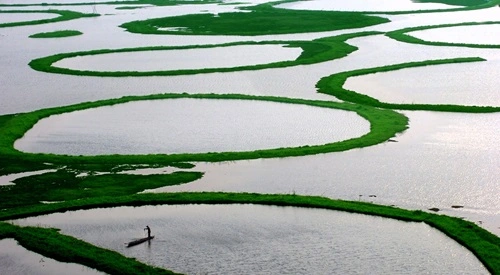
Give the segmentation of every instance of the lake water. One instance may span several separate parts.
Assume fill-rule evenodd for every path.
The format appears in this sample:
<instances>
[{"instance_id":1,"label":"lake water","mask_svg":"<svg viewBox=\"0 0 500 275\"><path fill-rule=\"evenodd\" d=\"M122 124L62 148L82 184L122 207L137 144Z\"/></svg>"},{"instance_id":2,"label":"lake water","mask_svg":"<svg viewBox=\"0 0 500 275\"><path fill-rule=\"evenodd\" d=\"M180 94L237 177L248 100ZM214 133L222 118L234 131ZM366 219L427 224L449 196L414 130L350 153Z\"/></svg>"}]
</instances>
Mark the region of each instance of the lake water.
<instances>
[{"instance_id":1,"label":"lake water","mask_svg":"<svg viewBox=\"0 0 500 275\"><path fill-rule=\"evenodd\" d=\"M347 11L408 11L419 10L442 9L454 8L448 5L432 3L419 3L409 0L401 0L397 1L387 0L358 0L342 1L320 0L309 0L307 1L301 1L283 4L278 6L279 7L288 9L305 10L324 10Z\"/></svg>"},{"instance_id":2,"label":"lake water","mask_svg":"<svg viewBox=\"0 0 500 275\"><path fill-rule=\"evenodd\" d=\"M391 273L420 274L430 273L437 274L489 274L480 262L468 251L441 233L422 223L410 223L363 215L344 213L330 210L252 205L181 205L177 206L124 207L108 209L98 209L60 213L20 220L15 223L57 227L61 232L147 263L187 274L361 274L386 274ZM147 225L151 227L155 240L127 249L125 243L144 236L143 228Z\"/></svg>"},{"instance_id":3,"label":"lake water","mask_svg":"<svg viewBox=\"0 0 500 275\"><path fill-rule=\"evenodd\" d=\"M48 24L0 29L0 77L1 89L0 114L8 114L102 99L167 92L212 93L230 93L292 97L311 99L336 100L332 97L316 93L315 84L321 77L343 71L430 59L480 56L489 60L486 64L494 63L499 50L453 47L435 47L402 43L380 35L352 39L348 42L360 49L342 59L311 65L277 69L171 77L105 78L50 74L34 71L26 65L34 58L65 52L152 46L169 46L228 43L237 41L306 40L364 30L387 31L416 26L455 23L467 21L496 21L500 13L498 7L473 11L385 16L393 22L361 29L314 33L258 36L254 37L149 35L131 34L118 27L122 23L156 17L200 13L217 13L235 10L236 5L184 5L168 7L151 7L135 10L116 10L114 5L97 5L97 11L104 16ZM196 170L206 172L203 178L193 183L171 188L165 191L202 190L320 195L343 199L371 201L413 209L441 208L440 213L462 217L477 223L495 234L500 235L500 170L498 142L500 119L499 114L454 114L431 112L405 112L410 118L410 129L394 139L400 141L340 153L290 158L214 163L197 163ZM265 244L284 230L279 222L269 222L268 235L260 234L262 229L253 229L252 224L237 225L239 221L229 220L223 229L234 233L233 237L217 238L221 228L216 225L206 234L200 231L221 218L208 215L203 226L196 226L207 210L190 219L183 209L174 224L170 219L162 226L159 218L153 229L158 238L149 246L141 246L126 253L141 255L146 262L158 256L155 244L165 244L176 239L159 237L173 235L176 229L167 225L177 224L181 232L194 229L197 237L185 245L192 235L178 238L178 252L190 257L199 250L189 249L203 245L205 257L217 255L205 252L215 247L209 240L228 242L238 250L239 232L248 232L257 250L262 248L259 239ZM362 231L363 245L357 245L357 237L351 238L350 229L336 232L330 228L324 234L340 233L333 240L347 240L356 245L342 247L345 254L334 254L336 249L321 248L323 258L312 259L310 265L318 270L331 263L343 260L347 268L351 262L370 271L385 267L366 258L371 249L381 255L392 255L392 249L400 249L397 256L412 255L412 259L400 262L410 264L424 262L430 273L447 273L446 262L438 258L416 261L416 255L434 255L441 246L438 239L424 252L410 253L404 249L420 248L427 236L415 235L388 248L389 241L381 241L370 232ZM143 223L151 221L140 219L151 210L141 208L136 219L125 219L115 243L110 244L124 251L123 243L134 236L141 237ZM279 268L296 264L305 265L302 246L312 257L325 242L322 238L313 249L298 237L299 249L288 248L286 256L298 258L297 262L285 260ZM30 34L71 28L82 31L84 35L60 39L30 39ZM383 231L398 237L409 231L426 234L427 227L410 230L400 223L380 219ZM85 220L90 229L89 237L101 237L91 232L108 232L104 235L113 237L118 233L107 229L102 221L98 227ZM89 13L94 11L92 6L66 6L61 8ZM477 262L474 257L461 254L456 257L457 267L471 260ZM366 224L348 213L342 223L350 221L361 228ZM459 43L472 32L481 33L484 29L469 30L452 39ZM266 210L244 211L232 216L246 217L247 212L255 212L260 217L268 214ZM255 259L264 260L266 250L258 255L244 255L244 261ZM424 4L403 1L408 9L424 8ZM470 70L466 74L472 78L480 78L484 70ZM486 272L480 266L475 265L465 273L476 274ZM424 273L408 267L398 273ZM296 220L304 220L320 211L314 210ZM192 264L178 261L168 267L179 264L186 268ZM353 255L363 255L364 262L358 262ZM442 83L453 86L454 82L443 79ZM385 8L379 0L374 8ZM499 43L481 38L482 43ZM175 254L175 251L166 251L162 256ZM332 255L338 256L330 261L323 260ZM329 223L328 218L321 217L320 222ZM284 253L274 251L272 255L278 257ZM286 239L281 242L287 245L294 242ZM352 2L345 1L334 4L347 5ZM451 205L464 205L459 210ZM350 254L345 249L357 250ZM41 10L52 7L36 7Z\"/></svg>"},{"instance_id":4,"label":"lake water","mask_svg":"<svg viewBox=\"0 0 500 275\"><path fill-rule=\"evenodd\" d=\"M24 137L15 143L15 148L24 151L76 155L186 153L244 151L285 147L296 147L306 145L320 145L362 136L370 130L369 122L353 112L295 104L288 104L249 100L172 99L168 100L142 101L85 110L50 117L42 120L26 133Z\"/></svg>"},{"instance_id":5,"label":"lake water","mask_svg":"<svg viewBox=\"0 0 500 275\"><path fill-rule=\"evenodd\" d=\"M497 91L500 81L496 73L500 67L500 52L497 57L486 62L460 63L410 68L393 71L364 75L348 78L343 88L373 97L383 102L413 104L451 104L477 106L500 106L500 95ZM477 74L468 73L475 70Z\"/></svg>"},{"instance_id":6,"label":"lake water","mask_svg":"<svg viewBox=\"0 0 500 275\"><path fill-rule=\"evenodd\" d=\"M461 26L430 29L427 30L410 32L408 34L415 37L428 41L473 44L485 44L496 45L500 44L500 37L497 35L500 31L500 24L487 24L483 25Z\"/></svg>"},{"instance_id":7,"label":"lake water","mask_svg":"<svg viewBox=\"0 0 500 275\"><path fill-rule=\"evenodd\" d=\"M229 68L248 65L265 64L283 61L292 61L297 59L302 52L302 48L297 48L283 47L283 45L241 45L236 46L183 50L143 51L82 56L64 59L53 64L53 66L78 70L99 71L158 71L190 69L217 68Z\"/></svg>"},{"instance_id":8,"label":"lake water","mask_svg":"<svg viewBox=\"0 0 500 275\"><path fill-rule=\"evenodd\" d=\"M56 261L50 258L45 257L37 253L32 252L19 245L14 239L0 239L0 267L2 274L17 275L25 274L40 275L55 275L78 274L105 274L98 271L78 264L70 263L64 263Z\"/></svg>"},{"instance_id":9,"label":"lake water","mask_svg":"<svg viewBox=\"0 0 500 275\"><path fill-rule=\"evenodd\" d=\"M0 24L8 23L21 22L38 20L49 19L55 18L60 16L61 15L49 13L33 13L29 14L25 13L0 13Z\"/></svg>"}]
</instances>

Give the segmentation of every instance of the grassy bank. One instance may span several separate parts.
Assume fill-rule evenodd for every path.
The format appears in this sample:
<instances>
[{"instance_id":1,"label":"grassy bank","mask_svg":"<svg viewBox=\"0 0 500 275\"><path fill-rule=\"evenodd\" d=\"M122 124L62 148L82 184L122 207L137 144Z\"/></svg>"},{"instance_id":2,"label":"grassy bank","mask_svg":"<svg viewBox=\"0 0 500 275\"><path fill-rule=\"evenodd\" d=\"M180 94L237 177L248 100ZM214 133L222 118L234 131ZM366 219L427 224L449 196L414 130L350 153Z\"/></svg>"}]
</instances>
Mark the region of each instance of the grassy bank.
<instances>
[{"instance_id":1,"label":"grassy bank","mask_svg":"<svg viewBox=\"0 0 500 275\"><path fill-rule=\"evenodd\" d=\"M150 19L130 22L120 25L131 33L152 34L200 35L229 35L248 36L316 32L320 32L347 29L360 28L379 24L389 22L386 18L365 15L361 13L351 12L290 10L274 8L271 3L259 5L245 9L250 10L250 12L244 12L222 13L216 15L210 14L196 14ZM171 30L161 28L175 28Z\"/></svg>"},{"instance_id":2,"label":"grassy bank","mask_svg":"<svg viewBox=\"0 0 500 275\"><path fill-rule=\"evenodd\" d=\"M500 24L500 21L489 21L487 22L471 22L452 24L447 24L432 26L422 26L402 29L385 33L387 34L385 35L400 42L402 42L434 46L447 46L477 48L489 48L496 49L500 48L500 45L482 44L459 43L441 42L436 42L423 40L410 35L408 33L416 31L422 31L426 30L444 28L464 26L489 25L496 24Z\"/></svg>"},{"instance_id":3,"label":"grassy bank","mask_svg":"<svg viewBox=\"0 0 500 275\"><path fill-rule=\"evenodd\" d=\"M170 271L150 266L139 262L132 258L127 258L116 252L109 250L97 247L72 237L60 234L56 230L33 227L19 227L4 223L0 223L0 238L14 238L22 246L29 250L61 262L78 263L98 270L110 274L176 274Z\"/></svg>"},{"instance_id":4,"label":"grassy bank","mask_svg":"<svg viewBox=\"0 0 500 275\"><path fill-rule=\"evenodd\" d=\"M31 38L55 38L68 37L82 35L83 33L79 31L75 30L62 30L58 31L48 32L38 33L28 36Z\"/></svg>"},{"instance_id":5,"label":"grassy bank","mask_svg":"<svg viewBox=\"0 0 500 275\"><path fill-rule=\"evenodd\" d=\"M338 73L322 78L316 85L318 92L334 96L339 99L350 102L382 108L402 110L426 110L433 111L456 112L483 113L496 112L500 112L500 107L496 106L467 106L447 104L403 104L382 102L372 97L342 88L347 78L357 76L382 72L385 72L409 68L434 65L458 63L484 61L484 59L478 57L476 58L461 58L438 60L432 60L417 62L404 63L379 67L355 70L351 71Z\"/></svg>"},{"instance_id":6,"label":"grassy bank","mask_svg":"<svg viewBox=\"0 0 500 275\"><path fill-rule=\"evenodd\" d=\"M105 49L82 52L63 53L32 60L29 64L34 70L52 73L86 76L113 77L164 76L181 75L185 75L220 72L229 72L249 70L256 70L272 68L279 68L318 63L344 57L358 49L344 42L352 38L378 34L380 32L361 32L318 39L311 41L284 41L248 42L240 42L212 45L177 46L175 47L148 47L116 49ZM302 48L302 53L296 60L290 61L285 61L263 64L239 66L228 68L210 68L156 71L97 71L77 70L53 66L53 64L63 59L75 57L115 53L121 53L145 51L158 51L221 48L233 46L250 45L286 45L286 47Z\"/></svg>"},{"instance_id":7,"label":"grassy bank","mask_svg":"<svg viewBox=\"0 0 500 275\"><path fill-rule=\"evenodd\" d=\"M225 204L246 203L268 205L305 207L326 209L379 216L404 221L423 222L437 229L464 246L477 256L491 273L496 274L500 273L500 239L496 236L481 228L473 223L456 218L419 211L411 211L388 206L375 205L370 203L335 200L321 197L290 195L268 195L243 193L239 194L229 193L166 193L162 194L145 194L120 197L104 197L92 199L77 200L63 203L20 208L10 212L0 211L0 220L13 219L64 211L102 207L131 206L175 204ZM86 255L90 254L86 247L79 247L75 244L73 248ZM54 240L50 245L57 251L58 242ZM57 239L58 235L52 238ZM96 266L85 264L91 267Z\"/></svg>"},{"instance_id":8,"label":"grassy bank","mask_svg":"<svg viewBox=\"0 0 500 275\"><path fill-rule=\"evenodd\" d=\"M25 171L31 170L31 165L36 164L51 163L57 165L70 165L92 164L96 167L123 164L161 164L168 165L179 162L206 161L212 162L249 159L285 157L344 151L350 149L370 146L386 141L407 128L408 121L406 117L392 110L386 110L354 104L323 101L317 101L266 96L255 96L232 94L223 95L213 94L158 94L145 96L129 96L116 99L105 100L39 110L34 112L12 115L0 116L0 174L7 174L13 170L18 171L24 167ZM270 149L241 152L224 152L181 154L124 155L84 156L70 156L47 154L39 154L23 153L15 150L13 146L15 141L20 138L41 119L52 115L98 107L107 106L141 100L152 100L173 99L178 98L252 100L257 100L293 104L301 104L324 108L329 108L356 112L356 113L370 122L370 132L360 137L347 140L320 145Z\"/></svg>"},{"instance_id":9,"label":"grassy bank","mask_svg":"<svg viewBox=\"0 0 500 275\"><path fill-rule=\"evenodd\" d=\"M3 10L0 10L0 14L3 13L20 13L24 14L37 13L49 13L61 15L55 18L28 21L5 23L0 23L0 28L21 26L42 24L58 22L88 17L93 17L100 16L97 14L87 14L73 11L65 10L52 10L11 10L7 11Z\"/></svg>"}]
</instances>

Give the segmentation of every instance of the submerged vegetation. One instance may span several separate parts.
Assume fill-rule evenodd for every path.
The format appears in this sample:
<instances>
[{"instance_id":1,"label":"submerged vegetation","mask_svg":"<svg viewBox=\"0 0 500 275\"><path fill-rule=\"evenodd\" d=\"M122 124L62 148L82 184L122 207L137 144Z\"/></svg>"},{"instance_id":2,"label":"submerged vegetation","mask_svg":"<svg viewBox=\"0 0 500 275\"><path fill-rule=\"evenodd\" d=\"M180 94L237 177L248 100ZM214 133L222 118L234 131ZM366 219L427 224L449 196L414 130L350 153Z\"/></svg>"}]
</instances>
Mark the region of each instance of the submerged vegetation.
<instances>
[{"instance_id":1,"label":"submerged vegetation","mask_svg":"<svg viewBox=\"0 0 500 275\"><path fill-rule=\"evenodd\" d=\"M290 41L238 42L215 45L173 46L144 47L140 48L110 49L95 50L83 52L64 53L40 58L31 61L29 64L33 69L44 72L74 75L107 77L152 76L186 75L191 74L211 73L218 72L230 72L248 70L256 70L272 68L279 68L318 63L344 57L358 49L346 43L345 41L352 38L378 34L380 32L361 32L323 38L310 41ZM219 48L244 45L271 45L273 44L281 45L284 44L288 47L302 48L302 53L296 60L276 62L265 64L250 65L227 68L212 68L190 69L158 71L97 71L79 70L57 67L52 64L67 58L114 53L121 53L145 51L156 51L177 50Z\"/></svg>"},{"instance_id":2,"label":"submerged vegetation","mask_svg":"<svg viewBox=\"0 0 500 275\"><path fill-rule=\"evenodd\" d=\"M165 193L161 194L144 194L121 197L106 197L78 200L54 204L20 208L9 213L0 212L0 220L24 218L31 216L71 210L86 209L106 207L178 204L225 204L246 203L268 205L318 208L343 211L362 214L373 215L410 222L423 222L437 229L464 246L474 253L490 272L494 274L500 270L500 238L472 223L461 219L418 211L405 210L393 207L377 205L370 203L335 200L319 197L292 195L272 195L241 193ZM123 263L124 267L136 265L132 260L124 257L120 257L113 252L90 245L56 233L47 229L26 228L25 230L32 230L30 236L37 239L44 238L43 242L31 241L29 249L62 261L70 261L82 264L104 271L102 261L92 261L88 259L97 252L104 258L119 257L113 262L106 261L107 268L119 268ZM21 228L6 224L0 223L0 237L21 239L24 232ZM80 252L86 257L70 257ZM65 246L65 250L58 249L59 246ZM133 274L124 271L119 274ZM71 246L64 245L71 241ZM48 251L47 247L53 248ZM24 242L20 241L24 247ZM155 272L165 272L159 270Z\"/></svg>"},{"instance_id":3,"label":"submerged vegetation","mask_svg":"<svg viewBox=\"0 0 500 275\"><path fill-rule=\"evenodd\" d=\"M57 38L64 37L77 36L83 34L82 32L74 30L60 30L62 31L45 32L41 33L37 33L29 36L31 38Z\"/></svg>"}]
</instances>

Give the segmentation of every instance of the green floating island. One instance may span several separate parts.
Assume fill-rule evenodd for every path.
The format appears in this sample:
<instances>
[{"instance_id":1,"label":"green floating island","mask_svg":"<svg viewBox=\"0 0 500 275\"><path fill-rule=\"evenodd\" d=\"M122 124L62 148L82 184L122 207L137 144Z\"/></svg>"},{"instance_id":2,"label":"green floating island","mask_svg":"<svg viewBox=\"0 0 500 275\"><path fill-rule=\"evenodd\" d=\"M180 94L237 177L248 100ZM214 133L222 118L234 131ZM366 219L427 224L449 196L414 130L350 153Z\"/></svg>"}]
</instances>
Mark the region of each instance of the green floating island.
<instances>
[{"instance_id":1,"label":"green floating island","mask_svg":"<svg viewBox=\"0 0 500 275\"><path fill-rule=\"evenodd\" d=\"M75 30L60 30L62 31L45 32L41 33L37 33L29 36L31 38L55 38L68 37L82 35L83 33L79 31Z\"/></svg>"},{"instance_id":2,"label":"green floating island","mask_svg":"<svg viewBox=\"0 0 500 275\"><path fill-rule=\"evenodd\" d=\"M484 265L493 274L500 272L500 238L471 222L456 218L419 211L406 210L394 207L378 205L370 203L335 200L321 197L279 194L221 193L204 193L181 193L139 194L128 196L110 197L103 197L70 201L54 204L48 204L37 206L21 207L7 213L4 211L0 212L0 220L16 219L71 210L124 206L195 204L252 204L303 207L333 210L372 215L409 222L423 222L439 230L471 251ZM63 262L74 262L88 266L110 274L171 274L170 271L145 265L132 258L128 258L116 252L97 247L72 237L59 234L57 230L33 227L22 227L0 222L0 238L14 238L23 246L30 250Z\"/></svg>"},{"instance_id":3,"label":"green floating island","mask_svg":"<svg viewBox=\"0 0 500 275\"><path fill-rule=\"evenodd\" d=\"M228 35L249 36L281 34L321 32L347 29L360 28L390 22L388 19L375 16L368 16L358 12L320 11L292 10L275 8L270 4L264 4L247 8L248 12L221 13L216 15L212 14L196 14L150 19L130 22L120 25L131 33L152 34L200 35Z\"/></svg>"},{"instance_id":4,"label":"green floating island","mask_svg":"<svg viewBox=\"0 0 500 275\"><path fill-rule=\"evenodd\" d=\"M180 162L205 161L213 162L250 159L288 157L343 151L355 148L366 147L384 142L407 129L408 119L403 115L392 110L382 109L355 104L324 101L318 101L267 96L256 96L233 94L220 95L216 94L159 94L143 96L130 96L114 99L83 103L68 106L51 108L20 114L0 116L0 153L2 157L0 163L0 175L16 172L30 171L37 167L44 167L44 163L68 166L87 164L93 164L97 169L111 165L140 164L168 165ZM227 99L240 100L256 100L292 104L301 104L324 108L329 108L355 112L360 116L369 121L370 125L370 132L362 136L346 140L319 145L256 150L254 151L169 154L123 155L74 156L47 154L22 153L14 148L15 141L20 138L41 119L53 115L92 108L142 100L166 100L178 98L216 99L221 100Z\"/></svg>"},{"instance_id":5,"label":"green floating island","mask_svg":"<svg viewBox=\"0 0 500 275\"><path fill-rule=\"evenodd\" d=\"M66 21L81 18L89 17L93 17L100 16L97 14L87 14L73 11L65 10L54 10L51 9L47 10L0 10L0 13L20 13L24 14L37 13L49 13L61 15L55 18L38 20L17 22L5 23L0 23L0 28L21 26L43 24L57 22Z\"/></svg>"},{"instance_id":6,"label":"green floating island","mask_svg":"<svg viewBox=\"0 0 500 275\"><path fill-rule=\"evenodd\" d=\"M458 43L443 42L429 41L423 40L410 35L408 33L416 31L422 31L432 29L447 28L451 27L468 26L487 25L491 25L500 24L500 21L488 21L486 22L471 22L451 24L447 24L431 26L423 26L407 28L402 29L389 32L386 33L386 36L401 42L426 45L437 46L447 46L477 48L489 48L496 49L500 48L500 45L480 44Z\"/></svg>"},{"instance_id":7,"label":"green floating island","mask_svg":"<svg viewBox=\"0 0 500 275\"><path fill-rule=\"evenodd\" d=\"M344 57L358 49L346 43L347 39L371 35L380 34L380 32L361 32L359 33L346 34L333 37L322 38L310 41L290 41L238 42L214 45L173 46L143 47L139 48L107 49L57 54L32 60L29 64L34 70L45 72L74 75L87 76L112 77L147 76L160 76L183 75L220 72L230 72L248 70L256 70L272 68L278 68L318 63L340 58ZM192 69L157 71L91 71L57 67L52 64L61 60L74 57L105 54L147 51L181 50L215 48L245 45L270 45L273 44L283 44L287 47L294 47L302 49L302 53L296 60L243 66L228 68L214 68Z\"/></svg>"},{"instance_id":8,"label":"green floating island","mask_svg":"<svg viewBox=\"0 0 500 275\"><path fill-rule=\"evenodd\" d=\"M470 58L460 58L437 60L430 60L418 62L413 62L370 68L356 70L338 73L320 79L316 86L318 92L331 95L341 100L349 102L371 106L380 108L384 108L398 110L422 110L435 111L454 112L485 113L500 112L500 106L469 106L446 104L403 104L382 102L372 97L342 88L347 78L357 76L381 72L385 72L415 67L434 65L458 63L486 61L478 57L472 57Z\"/></svg>"}]
</instances>

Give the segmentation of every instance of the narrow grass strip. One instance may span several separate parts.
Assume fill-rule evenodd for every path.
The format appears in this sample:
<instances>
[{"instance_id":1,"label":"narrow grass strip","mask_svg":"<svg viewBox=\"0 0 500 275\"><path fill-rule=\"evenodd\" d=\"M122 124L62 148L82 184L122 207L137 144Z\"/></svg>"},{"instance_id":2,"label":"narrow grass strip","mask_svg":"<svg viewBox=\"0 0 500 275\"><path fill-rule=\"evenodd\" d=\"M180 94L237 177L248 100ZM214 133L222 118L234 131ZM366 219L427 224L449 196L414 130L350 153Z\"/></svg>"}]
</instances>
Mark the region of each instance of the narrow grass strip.
<instances>
[{"instance_id":1,"label":"narrow grass strip","mask_svg":"<svg viewBox=\"0 0 500 275\"><path fill-rule=\"evenodd\" d=\"M350 77L397 70L416 67L435 65L459 63L485 61L484 59L477 57L471 58L460 58L437 60L432 60L417 62L404 63L379 67L362 69L338 73L322 78L316 85L318 92L331 95L341 100L381 108L404 110L423 110L449 112L486 113L500 112L500 107L496 106L469 106L446 104L403 104L382 102L372 97L342 88L346 80Z\"/></svg>"},{"instance_id":2,"label":"narrow grass strip","mask_svg":"<svg viewBox=\"0 0 500 275\"><path fill-rule=\"evenodd\" d=\"M257 70L273 68L280 68L301 65L314 64L344 57L358 49L357 47L347 44L346 41L353 38L379 34L381 32L361 32L318 39L311 41L289 41L239 42L211 45L176 46L172 47L165 46L115 49L104 49L81 52L63 53L40 58L32 60L29 64L33 70L51 73L85 76L113 77L166 76L200 74L204 73L225 72L231 72L249 70ZM220 48L233 46L250 45L272 45L283 44L287 47L302 48L302 53L298 58L292 61L285 61L262 64L250 65L227 68L211 68L157 71L97 71L79 70L67 68L55 67L54 63L67 58L105 54L150 51L184 50L195 49Z\"/></svg>"},{"instance_id":3,"label":"narrow grass strip","mask_svg":"<svg viewBox=\"0 0 500 275\"><path fill-rule=\"evenodd\" d=\"M38 33L28 36L31 38L55 38L68 37L82 35L83 33L79 31L75 30L62 30L58 31L48 32Z\"/></svg>"},{"instance_id":4,"label":"narrow grass strip","mask_svg":"<svg viewBox=\"0 0 500 275\"><path fill-rule=\"evenodd\" d=\"M4 10L0 10L0 14L3 13L20 13L24 14L37 13L49 13L61 15L55 18L49 19L45 19L28 21L5 23L0 23L0 28L32 25L51 23L65 21L82 18L89 17L93 17L100 16L97 14L89 14L72 11L66 10L54 10L50 9L48 10L10 10L6 11Z\"/></svg>"},{"instance_id":5,"label":"narrow grass strip","mask_svg":"<svg viewBox=\"0 0 500 275\"><path fill-rule=\"evenodd\" d=\"M476 225L470 222L457 218L429 213L417 210L411 211L389 206L376 205L372 203L334 200L322 197L278 194L226 193L216 193L202 192L200 193L178 193L142 194L120 197L105 197L73 201L56 204L45 205L34 207L19 208L8 212L0 212L0 220L24 218L31 216L74 210L87 209L102 207L133 206L176 204L237 204L246 203L266 205L290 206L326 209L377 216L410 222L423 222L439 230L471 251L486 267L492 274L500 274L500 238Z\"/></svg>"},{"instance_id":6,"label":"narrow grass strip","mask_svg":"<svg viewBox=\"0 0 500 275\"><path fill-rule=\"evenodd\" d=\"M421 31L433 29L445 28L463 26L489 25L500 24L500 21L488 21L486 22L470 22L451 24L446 24L430 26L423 26L407 28L402 29L389 32L388 31L385 35L389 37L398 41L407 43L427 45L434 46L446 46L477 48L489 48L496 49L500 48L500 45L486 44L455 43L448 42L430 41L423 40L410 35L408 33L416 31Z\"/></svg>"},{"instance_id":7,"label":"narrow grass strip","mask_svg":"<svg viewBox=\"0 0 500 275\"><path fill-rule=\"evenodd\" d=\"M83 103L62 107L50 108L32 112L0 117L0 138L0 168L10 166L11 162L19 166L49 162L54 164L67 165L89 163L106 165L115 164L169 164L175 162L207 161L212 162L248 159L287 157L342 151L374 145L386 141L407 128L408 120L405 116L392 110L387 110L354 104L323 101L318 101L267 96L255 96L235 94L158 94L143 96L127 96L122 98ZM154 100L175 99L178 98L252 100L264 101L293 104L301 104L324 108L329 108L355 112L370 122L370 132L360 137L321 145L269 149L241 152L224 152L181 154L122 155L86 156L69 156L49 154L35 154L19 152L14 147L14 142L21 137L41 119L53 115L69 112L142 100Z\"/></svg>"},{"instance_id":8,"label":"narrow grass strip","mask_svg":"<svg viewBox=\"0 0 500 275\"><path fill-rule=\"evenodd\" d=\"M77 239L73 237L60 234L54 229L48 229L33 227L20 227L5 223L0 223L0 238L13 238L19 242L19 244L29 250L61 262L65 262L81 264L109 274L128 274L132 275L141 274L175 274L174 272L146 265L132 258L128 258L116 252L98 247Z\"/></svg>"}]
</instances>

